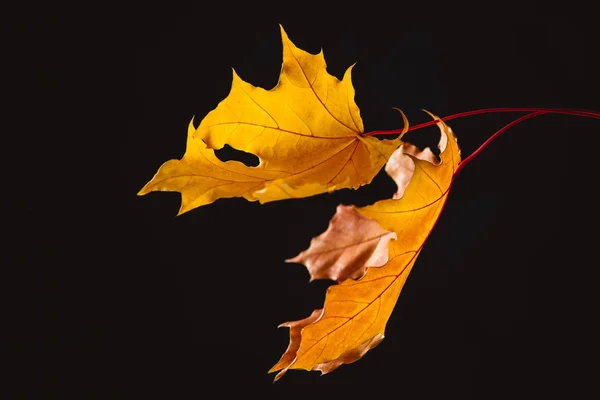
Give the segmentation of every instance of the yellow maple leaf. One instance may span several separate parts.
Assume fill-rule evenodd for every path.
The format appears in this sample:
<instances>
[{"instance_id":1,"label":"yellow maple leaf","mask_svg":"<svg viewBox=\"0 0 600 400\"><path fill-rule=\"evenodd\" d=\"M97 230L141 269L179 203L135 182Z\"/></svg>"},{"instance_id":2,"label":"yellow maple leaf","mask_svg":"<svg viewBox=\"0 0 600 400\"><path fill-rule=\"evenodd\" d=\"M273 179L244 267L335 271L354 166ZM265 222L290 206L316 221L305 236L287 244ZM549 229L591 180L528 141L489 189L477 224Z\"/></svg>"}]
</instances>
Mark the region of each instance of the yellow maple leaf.
<instances>
[{"instance_id":1,"label":"yellow maple leaf","mask_svg":"<svg viewBox=\"0 0 600 400\"><path fill-rule=\"evenodd\" d=\"M323 52L313 55L295 47L281 26L283 49L283 63L278 84L269 91L244 82L233 70L233 80L230 94L203 119L197 129L190 122L186 150L182 160L169 160L161 166L155 176L137 194L143 195L152 191L179 191L183 197L179 214L222 198L241 197L262 203L289 198L300 198L345 188L357 188L370 182L401 142L400 138L385 140L362 136L364 129L359 109L354 100L355 93L351 80L352 66L348 68L341 81L327 72ZM222 162L214 154L214 149L221 149L225 145L254 154L261 160L257 167L249 167L237 161ZM402 113L406 128L406 119Z\"/></svg>"},{"instance_id":2,"label":"yellow maple leaf","mask_svg":"<svg viewBox=\"0 0 600 400\"><path fill-rule=\"evenodd\" d=\"M290 345L280 360L269 372L280 371L274 379L278 379L289 369L318 370L326 374L341 365L356 361L383 340L386 325L402 288L418 255L441 212L449 192L454 173L460 161L460 150L452 130L434 115L441 132L439 147L441 151L441 164L429 150L420 151L414 146L406 143L392 155L386 166L386 172L393 177L398 186L398 190L392 199L382 200L372 205L356 209L361 215L377 222L382 229L395 232L398 238L389 242L389 261L379 268L367 268L366 274L359 280L347 279L340 283L329 287L326 296L324 308L314 312L310 317L303 320L290 322L280 325L290 327ZM331 275L346 267L338 265L330 270ZM355 271L366 267L353 265ZM335 248L336 243L328 243L328 247Z\"/></svg>"}]
</instances>

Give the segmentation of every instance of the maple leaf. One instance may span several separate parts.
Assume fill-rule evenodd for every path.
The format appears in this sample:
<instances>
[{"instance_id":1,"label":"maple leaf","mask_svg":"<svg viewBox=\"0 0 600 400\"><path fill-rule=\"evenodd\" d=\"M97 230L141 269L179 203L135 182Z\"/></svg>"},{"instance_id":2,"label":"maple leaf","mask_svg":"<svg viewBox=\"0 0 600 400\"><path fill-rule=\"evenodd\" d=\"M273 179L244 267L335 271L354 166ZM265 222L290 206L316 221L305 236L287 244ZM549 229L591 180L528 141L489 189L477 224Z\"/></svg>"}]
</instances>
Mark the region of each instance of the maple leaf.
<instances>
[{"instance_id":1,"label":"maple leaf","mask_svg":"<svg viewBox=\"0 0 600 400\"><path fill-rule=\"evenodd\" d=\"M186 152L181 160L170 160L163 164L155 175L137 194L143 195L153 191L178 191L183 196L179 214L222 198L239 197L263 203L290 198L300 198L345 188L357 188L370 182L401 142L400 138L385 140L362 136L364 129L359 109L354 100L355 93L351 80L352 66L347 69L341 81L327 72L323 52L314 55L295 47L281 26L283 49L283 62L278 84L271 90L262 89L243 81L234 70L230 94L194 128L193 119L189 126ZM236 161L221 162L213 152L226 145L258 156L260 163L254 168Z\"/></svg>"},{"instance_id":2,"label":"maple leaf","mask_svg":"<svg viewBox=\"0 0 600 400\"><path fill-rule=\"evenodd\" d=\"M364 275L367 266L376 267L384 265L388 260L388 241L398 238L396 233L381 228L377 222L361 215L351 206L338 205L335 216L331 219L328 229L322 234L312 239L309 248L293 258L286 260L288 262L295 262L305 264L310 274L311 280L327 278L341 282L348 278L358 279Z\"/></svg>"},{"instance_id":3,"label":"maple leaf","mask_svg":"<svg viewBox=\"0 0 600 400\"><path fill-rule=\"evenodd\" d=\"M276 381L290 369L318 370L325 374L342 365L356 361L383 340L386 325L402 288L415 261L442 210L448 195L454 174L460 161L460 150L452 130L442 121L431 113L442 133L439 144L441 163L428 148L422 151L412 145L404 144L394 152L384 169L396 182L398 189L393 198L377 202L372 205L355 209L359 214L367 218L364 224L378 223L380 231L388 230L397 234L397 240L385 242L389 245L389 260L380 268L372 268L367 264L357 268L366 268L366 273L359 280L349 279L328 288L323 309L317 310L307 319L285 323L279 326L290 326L290 345L280 360L269 372L281 371L275 377ZM346 265L337 265L329 271L321 271L321 275L337 276L337 270L344 269ZM330 247L335 248L337 243L329 243Z\"/></svg>"}]
</instances>

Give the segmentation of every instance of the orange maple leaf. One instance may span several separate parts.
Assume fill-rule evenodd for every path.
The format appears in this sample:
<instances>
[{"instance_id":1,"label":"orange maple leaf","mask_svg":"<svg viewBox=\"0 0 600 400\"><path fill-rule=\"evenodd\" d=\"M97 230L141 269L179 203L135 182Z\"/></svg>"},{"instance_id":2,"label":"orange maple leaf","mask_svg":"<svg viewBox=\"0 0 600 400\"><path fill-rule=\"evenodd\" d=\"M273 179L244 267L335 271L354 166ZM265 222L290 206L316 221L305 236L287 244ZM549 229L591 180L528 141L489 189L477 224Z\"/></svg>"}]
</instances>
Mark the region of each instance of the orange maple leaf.
<instances>
[{"instance_id":1,"label":"orange maple leaf","mask_svg":"<svg viewBox=\"0 0 600 400\"><path fill-rule=\"evenodd\" d=\"M369 231L373 222L377 223L381 232L388 230L397 234L397 240L389 241L389 261L379 268L370 268L369 259L362 258L366 264L351 266L355 270L366 268L367 272L360 280L349 279L328 288L324 308L317 310L307 319L285 323L280 326L290 327L290 345L280 360L269 372L280 371L274 380L278 379L289 369L318 370L325 374L344 364L356 361L383 340L386 325L402 288L418 255L441 212L447 198L454 174L460 162L460 150L452 130L443 122L431 114L441 131L441 138L439 143L441 162L437 162L436 158L428 148L420 152L414 145L404 144L389 159L385 170L396 182L398 190L392 199L379 201L372 205L355 209L359 214L368 218L361 224ZM339 270L348 267L343 263L320 273L320 276L336 279ZM342 252L345 244L341 241L327 244L331 248L338 246Z\"/></svg>"},{"instance_id":2,"label":"orange maple leaf","mask_svg":"<svg viewBox=\"0 0 600 400\"><path fill-rule=\"evenodd\" d=\"M357 188L370 182L401 142L400 138L385 140L362 136L364 129L358 106L354 102L354 90L351 80L351 66L347 69L341 81L327 73L323 52L313 55L295 47L281 26L283 49L283 63L278 84L269 91L244 82L234 70L230 94L200 122L197 130L191 122L189 126L186 152L181 160L170 160L163 164L153 178L137 194L143 195L153 191L179 191L183 197L179 214L200 206L208 204L220 198L241 197L262 203L289 198L300 198L345 188ZM221 162L213 152L225 145L257 155L260 161L258 167L249 167L237 161Z\"/></svg>"}]
</instances>

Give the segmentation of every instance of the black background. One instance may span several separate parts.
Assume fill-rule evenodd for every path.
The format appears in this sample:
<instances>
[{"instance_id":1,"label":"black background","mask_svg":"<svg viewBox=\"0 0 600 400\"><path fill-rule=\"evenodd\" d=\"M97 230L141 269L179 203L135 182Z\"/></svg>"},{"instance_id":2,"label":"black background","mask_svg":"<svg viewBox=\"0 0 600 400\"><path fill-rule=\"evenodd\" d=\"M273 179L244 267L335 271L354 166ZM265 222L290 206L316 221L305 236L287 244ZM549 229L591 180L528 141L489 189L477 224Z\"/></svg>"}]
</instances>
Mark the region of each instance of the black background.
<instances>
[{"instance_id":1,"label":"black background","mask_svg":"<svg viewBox=\"0 0 600 400\"><path fill-rule=\"evenodd\" d=\"M541 116L516 126L495 141L455 181L447 205L415 265L388 324L384 341L359 361L321 377L317 372L291 371L275 385L267 372L287 347L288 331L275 329L281 322L303 318L322 305L327 282L309 282L304 266L284 263L324 230L339 203L365 205L390 196L395 187L382 171L369 186L306 199L262 204L227 198L176 217L180 202L178 193L152 193L141 198L135 195L164 161L184 155L187 124L194 115L198 121L229 93L232 66L245 81L269 89L277 83L281 62L280 23L297 46L314 54L323 48L330 73L339 77L354 61L353 81L366 130L401 128L402 120L391 107L403 108L412 124L428 121L423 107L440 116L489 107L565 107L600 111L597 50L600 31L586 9L520 7L399 4L399 8L341 5L333 10L298 4L280 4L267 8L214 4L206 7L162 4L127 7L50 5L22 12L29 17L15 23L12 43L18 87L13 100L18 125L11 178L16 177L6 213L17 221L12 230L16 292L9 303L16 330L14 372L19 378L17 399L41 390L46 398L220 398L237 394L266 398L338 396L348 398L540 398L554 393L571 397L594 390L595 337L592 330L598 298L594 283L596 229L591 218L597 201L593 191L597 178L592 140L600 130L599 120L560 115ZM465 157L518 114L490 114L451 121ZM407 141L436 147L435 127L408 133Z\"/></svg>"}]
</instances>

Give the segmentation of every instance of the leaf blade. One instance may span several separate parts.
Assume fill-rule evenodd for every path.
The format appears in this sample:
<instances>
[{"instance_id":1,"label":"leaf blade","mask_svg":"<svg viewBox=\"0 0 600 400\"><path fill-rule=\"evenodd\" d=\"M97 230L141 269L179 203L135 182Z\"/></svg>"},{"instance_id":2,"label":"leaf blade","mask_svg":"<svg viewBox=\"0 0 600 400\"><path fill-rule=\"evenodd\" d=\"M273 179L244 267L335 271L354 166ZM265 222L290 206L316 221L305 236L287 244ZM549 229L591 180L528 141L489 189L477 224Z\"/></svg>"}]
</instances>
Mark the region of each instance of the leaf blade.
<instances>
[{"instance_id":1,"label":"leaf blade","mask_svg":"<svg viewBox=\"0 0 600 400\"><path fill-rule=\"evenodd\" d=\"M269 91L242 80L234 70L230 94L208 113L188 138L186 153L182 159L183 165L171 162L140 191L140 195L156 190L179 191L182 195L181 213L225 197L243 197L250 201L268 202L291 198L301 198L345 188L357 188L371 182L391 154L401 143L400 139L380 140L373 137L361 137L364 128L359 109L354 100L355 92L351 78L352 65L347 69L341 81L327 72L323 52L314 55L296 47L281 26L283 61L279 83ZM256 155L260 161L258 166L250 167L239 165L231 166L231 161L223 163L207 163L201 158L214 157L214 150L220 149L227 144L236 149ZM234 169L236 179L221 189L210 190L213 186L204 178L223 177L224 171L215 171L207 164L213 164L224 170ZM161 185L158 181L176 177L187 169L187 174L196 176L186 184ZM255 186L249 185L244 174L261 180Z\"/></svg>"},{"instance_id":2,"label":"leaf blade","mask_svg":"<svg viewBox=\"0 0 600 400\"><path fill-rule=\"evenodd\" d=\"M386 325L402 289L418 255L442 210L448 195L454 173L460 161L460 150L452 130L440 120L438 126L441 132L440 145L442 162L437 164L428 151L416 152L414 147L400 148L392 155L386 170L395 180L402 198L378 201L373 205L355 209L361 214L379 223L380 227L395 232L399 238L389 244L390 260L380 268L367 268L366 274L359 280L349 279L328 288L322 317L304 326L301 331L300 342L294 358L287 364L276 364L281 370L278 379L289 369L319 370L329 372L343 364L356 361L383 339ZM394 168L400 162L404 168ZM407 168L411 161L415 168Z\"/></svg>"}]
</instances>

